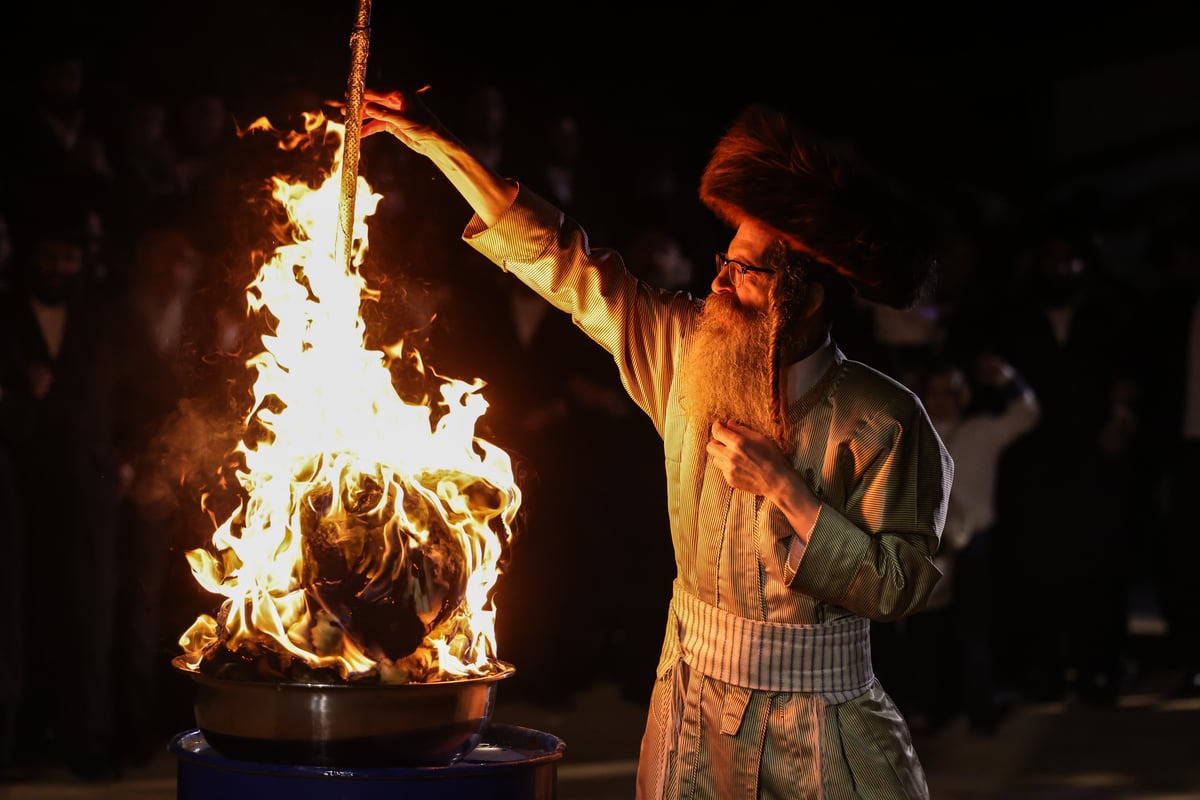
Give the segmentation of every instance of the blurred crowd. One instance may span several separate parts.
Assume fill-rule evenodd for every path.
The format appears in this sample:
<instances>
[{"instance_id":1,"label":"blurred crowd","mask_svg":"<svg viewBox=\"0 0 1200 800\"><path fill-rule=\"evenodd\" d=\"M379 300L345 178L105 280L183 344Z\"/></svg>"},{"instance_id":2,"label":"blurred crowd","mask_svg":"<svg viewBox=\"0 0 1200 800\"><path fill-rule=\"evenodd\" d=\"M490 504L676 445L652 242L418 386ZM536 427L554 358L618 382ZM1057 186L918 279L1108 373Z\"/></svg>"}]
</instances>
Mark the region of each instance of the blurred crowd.
<instances>
[{"instance_id":1,"label":"blurred crowd","mask_svg":"<svg viewBox=\"0 0 1200 800\"><path fill-rule=\"evenodd\" d=\"M28 764L60 760L83 779L107 779L159 752L167 735L189 725L190 689L170 668L179 634L215 601L197 587L182 556L212 533L200 499L211 492L249 403L247 358L258 351L244 296L257 253L276 245L264 203L274 161L243 132L249 122L224 89L197 84L167 96L112 85L97 94L81 53L48 49L31 69L31 98L19 125L5 125L0 158L0 587L6 635L0 658L0 766L9 777ZM1164 660L1182 692L1200 692L1200 607L1187 591L1200 537L1187 495L1200 477L1200 206L1186 202L1135 218L1113 220L1091 196L1005 199L946 193L939 279L928 298L906 313L863 304L834 328L843 352L883 370L919 394L956 461L956 481L939 560L945 575L930 608L907 620L875 626L876 670L916 729L932 730L963 714L981 736L996 732L1010 703L1069 697L1111 706L1144 668L1130 644L1131 598L1147 593L1163 624ZM381 342L405 338L443 376L484 379L489 408L479 433L509 451L525 494L513 549L496 594L499 655L518 667L504 691L542 704L570 706L572 694L597 680L615 680L634 703L647 701L673 576L659 440L618 382L614 365L571 322L458 241L468 209L427 163L391 142L363 141L360 172L383 198L371 220L365 275L386 293L369 321ZM595 246L615 246L633 272L659 287L706 294L721 230L704 213L670 143L649 135L637 153L614 158L568 97L552 97L518 117L501 85L479 83L437 110L497 170L520 179L582 222ZM328 98L300 91L270 98L280 126L293 125Z\"/></svg>"}]
</instances>

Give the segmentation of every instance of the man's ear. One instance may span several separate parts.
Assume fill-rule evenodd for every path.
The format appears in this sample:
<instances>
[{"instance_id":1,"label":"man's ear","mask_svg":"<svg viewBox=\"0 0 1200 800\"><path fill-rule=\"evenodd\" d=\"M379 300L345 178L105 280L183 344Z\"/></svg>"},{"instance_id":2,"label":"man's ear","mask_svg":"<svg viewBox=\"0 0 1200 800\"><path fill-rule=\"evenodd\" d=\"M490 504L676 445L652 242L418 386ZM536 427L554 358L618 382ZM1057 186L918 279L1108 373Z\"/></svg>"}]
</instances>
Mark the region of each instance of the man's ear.
<instances>
[{"instance_id":1,"label":"man's ear","mask_svg":"<svg viewBox=\"0 0 1200 800\"><path fill-rule=\"evenodd\" d=\"M821 283L815 281L809 284L805 301L804 318L809 319L825 307L826 291L825 286Z\"/></svg>"}]
</instances>

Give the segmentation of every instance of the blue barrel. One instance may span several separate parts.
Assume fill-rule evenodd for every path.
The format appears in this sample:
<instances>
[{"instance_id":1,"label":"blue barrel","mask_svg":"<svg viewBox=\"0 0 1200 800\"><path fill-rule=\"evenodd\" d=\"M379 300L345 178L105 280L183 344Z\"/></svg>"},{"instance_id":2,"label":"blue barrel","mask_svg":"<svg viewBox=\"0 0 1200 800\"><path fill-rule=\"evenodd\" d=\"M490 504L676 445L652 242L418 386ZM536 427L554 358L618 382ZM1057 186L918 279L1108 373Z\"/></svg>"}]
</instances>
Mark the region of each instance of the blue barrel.
<instances>
[{"instance_id":1,"label":"blue barrel","mask_svg":"<svg viewBox=\"0 0 1200 800\"><path fill-rule=\"evenodd\" d=\"M537 800L554 800L557 796L557 763L565 750L565 743L559 738L543 732L511 725L491 724L484 732L480 744L455 763L445 766L419 767L338 767L290 765L234 760L220 755L208 745L199 729L179 733L168 747L177 759L177 800L211 800L215 798L282 797L291 800Z\"/></svg>"}]
</instances>

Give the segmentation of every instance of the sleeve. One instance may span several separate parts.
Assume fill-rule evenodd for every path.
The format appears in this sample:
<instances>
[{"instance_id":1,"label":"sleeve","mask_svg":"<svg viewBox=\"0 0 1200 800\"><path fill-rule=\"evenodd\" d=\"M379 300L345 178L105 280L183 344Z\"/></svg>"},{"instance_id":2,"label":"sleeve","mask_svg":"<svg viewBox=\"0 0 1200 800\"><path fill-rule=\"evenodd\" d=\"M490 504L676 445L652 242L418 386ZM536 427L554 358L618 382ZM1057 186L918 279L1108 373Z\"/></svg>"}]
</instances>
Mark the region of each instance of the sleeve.
<instances>
[{"instance_id":1,"label":"sleeve","mask_svg":"<svg viewBox=\"0 0 1200 800\"><path fill-rule=\"evenodd\" d=\"M933 560L945 524L954 464L920 404L913 400L905 402L899 413L889 409L866 421L840 449L838 457L851 477L843 509L824 500L807 544L798 547L799 537L794 538L783 573L792 588L874 620L889 622L922 610L941 575Z\"/></svg>"},{"instance_id":2,"label":"sleeve","mask_svg":"<svg viewBox=\"0 0 1200 800\"><path fill-rule=\"evenodd\" d=\"M686 293L662 291L640 281L627 270L618 252L605 248L590 248L586 232L574 221L523 185L513 205L489 228L476 216L467 225L462 238L473 248L506 271L511 272L559 310L570 314L574 323L614 357L627 393L650 417L661 435L664 427L667 399L678 352L677 345L689 331L700 304Z\"/></svg>"},{"instance_id":3,"label":"sleeve","mask_svg":"<svg viewBox=\"0 0 1200 800\"><path fill-rule=\"evenodd\" d=\"M1018 374L1004 386L1006 402L1005 410L996 418L995 446L997 450L1006 447L1034 428L1040 420L1040 405L1033 391Z\"/></svg>"}]
</instances>

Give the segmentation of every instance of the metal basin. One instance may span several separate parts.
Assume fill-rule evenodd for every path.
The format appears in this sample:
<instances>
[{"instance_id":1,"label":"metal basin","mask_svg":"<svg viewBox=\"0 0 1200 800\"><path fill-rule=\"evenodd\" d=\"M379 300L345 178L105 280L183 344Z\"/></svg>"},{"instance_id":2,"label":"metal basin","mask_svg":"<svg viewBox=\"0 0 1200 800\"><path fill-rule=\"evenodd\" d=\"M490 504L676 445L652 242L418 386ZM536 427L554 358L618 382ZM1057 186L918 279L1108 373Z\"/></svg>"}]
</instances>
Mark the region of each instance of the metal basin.
<instances>
[{"instance_id":1,"label":"metal basin","mask_svg":"<svg viewBox=\"0 0 1200 800\"><path fill-rule=\"evenodd\" d=\"M436 682L387 685L337 684L333 685L220 679L186 668L178 657L172 664L190 676L197 686L193 705L196 723L210 747L225 758L272 763L334 767L388 767L449 765L471 751L479 742L493 712L496 684L516 671L508 664L503 671L486 677Z\"/></svg>"}]
</instances>

